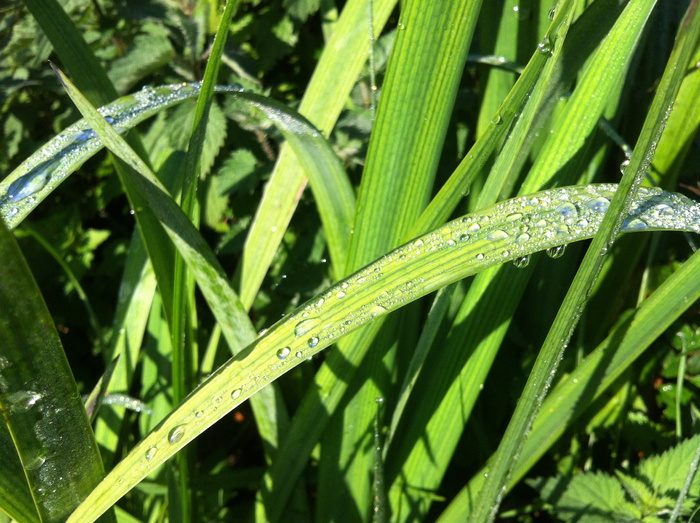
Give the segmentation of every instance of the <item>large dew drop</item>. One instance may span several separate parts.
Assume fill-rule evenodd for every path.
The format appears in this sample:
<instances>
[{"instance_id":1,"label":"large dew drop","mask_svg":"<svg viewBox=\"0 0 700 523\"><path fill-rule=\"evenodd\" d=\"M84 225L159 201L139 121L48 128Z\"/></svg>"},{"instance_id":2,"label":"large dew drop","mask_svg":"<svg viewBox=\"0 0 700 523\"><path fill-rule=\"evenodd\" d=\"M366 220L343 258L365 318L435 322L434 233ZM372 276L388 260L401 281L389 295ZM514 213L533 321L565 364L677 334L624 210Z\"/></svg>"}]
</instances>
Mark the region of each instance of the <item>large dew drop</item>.
<instances>
[{"instance_id":1,"label":"large dew drop","mask_svg":"<svg viewBox=\"0 0 700 523\"><path fill-rule=\"evenodd\" d=\"M517 258L513 260L513 263L516 268L524 268L528 266L530 261L530 257L528 256L523 256Z\"/></svg>"},{"instance_id":2,"label":"large dew drop","mask_svg":"<svg viewBox=\"0 0 700 523\"><path fill-rule=\"evenodd\" d=\"M179 425L171 430L168 435L168 442L171 444L175 444L179 442L184 437L185 431L185 425Z\"/></svg>"},{"instance_id":3,"label":"large dew drop","mask_svg":"<svg viewBox=\"0 0 700 523\"><path fill-rule=\"evenodd\" d=\"M319 325L320 321L319 317L313 317L301 321L295 326L294 331L296 337L302 336L310 331Z\"/></svg>"},{"instance_id":4,"label":"large dew drop","mask_svg":"<svg viewBox=\"0 0 700 523\"><path fill-rule=\"evenodd\" d=\"M546 253L550 258L555 259L561 258L564 254L565 253L566 245L559 245L561 246L557 246L546 249Z\"/></svg>"},{"instance_id":5,"label":"large dew drop","mask_svg":"<svg viewBox=\"0 0 700 523\"><path fill-rule=\"evenodd\" d=\"M26 198L35 194L45 187L48 182L52 166L55 161L49 160L38 165L24 175L15 180L9 187L7 193L8 199L14 202L18 202Z\"/></svg>"}]
</instances>

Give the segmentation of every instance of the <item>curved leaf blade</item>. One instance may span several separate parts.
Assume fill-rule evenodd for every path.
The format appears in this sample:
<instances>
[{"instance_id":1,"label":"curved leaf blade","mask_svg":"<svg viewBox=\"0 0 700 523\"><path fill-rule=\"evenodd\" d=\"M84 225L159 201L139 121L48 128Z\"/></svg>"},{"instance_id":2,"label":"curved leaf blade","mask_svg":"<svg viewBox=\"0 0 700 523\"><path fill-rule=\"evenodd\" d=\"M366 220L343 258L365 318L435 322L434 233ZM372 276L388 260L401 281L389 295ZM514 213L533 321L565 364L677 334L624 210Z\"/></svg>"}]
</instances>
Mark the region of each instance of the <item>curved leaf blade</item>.
<instances>
[{"instance_id":1,"label":"curved leaf blade","mask_svg":"<svg viewBox=\"0 0 700 523\"><path fill-rule=\"evenodd\" d=\"M491 266L548 248L592 237L599 226L616 189L616 185L596 185L552 190L510 200L449 223L391 252L338 283L279 322L218 370L150 434L144 438L75 512L68 521L92 521L151 472L216 421L267 384L355 329L432 291ZM682 196L653 189L642 189L623 228L628 231L668 229L700 232L700 206Z\"/></svg>"},{"instance_id":2,"label":"curved leaf blade","mask_svg":"<svg viewBox=\"0 0 700 523\"><path fill-rule=\"evenodd\" d=\"M89 421L52 320L37 286L13 236L4 224L0 224L0 258L3 262L0 283L0 353L0 407L22 464L21 475L25 474L38 514L43 522L62 521L81 502L104 475L101 457L91 429Z\"/></svg>"}]
</instances>

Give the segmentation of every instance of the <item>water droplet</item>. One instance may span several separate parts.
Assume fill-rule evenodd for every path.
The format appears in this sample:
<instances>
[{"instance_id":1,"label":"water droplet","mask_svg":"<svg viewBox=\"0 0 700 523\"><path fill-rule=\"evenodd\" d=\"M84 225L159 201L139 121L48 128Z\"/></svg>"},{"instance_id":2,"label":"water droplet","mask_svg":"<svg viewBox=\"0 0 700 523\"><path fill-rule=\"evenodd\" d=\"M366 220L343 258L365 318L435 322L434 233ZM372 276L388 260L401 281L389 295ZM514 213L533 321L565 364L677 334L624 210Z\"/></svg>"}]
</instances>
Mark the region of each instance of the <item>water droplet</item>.
<instances>
[{"instance_id":1,"label":"water droplet","mask_svg":"<svg viewBox=\"0 0 700 523\"><path fill-rule=\"evenodd\" d=\"M296 357L299 358L303 358L304 356L304 355L303 351L297 351L295 354Z\"/></svg>"},{"instance_id":2,"label":"water droplet","mask_svg":"<svg viewBox=\"0 0 700 523\"><path fill-rule=\"evenodd\" d=\"M548 15L549 20L553 20L555 16L556 12L556 7L555 9L554 7L549 10Z\"/></svg>"},{"instance_id":3,"label":"water droplet","mask_svg":"<svg viewBox=\"0 0 700 523\"><path fill-rule=\"evenodd\" d=\"M277 357L281 360L283 360L287 358L291 352L291 351L290 347L286 347L279 349L277 352Z\"/></svg>"},{"instance_id":4,"label":"water droplet","mask_svg":"<svg viewBox=\"0 0 700 523\"><path fill-rule=\"evenodd\" d=\"M199 410L194 413L196 419L197 418L201 418L204 414L204 412L200 410Z\"/></svg>"},{"instance_id":5,"label":"water droplet","mask_svg":"<svg viewBox=\"0 0 700 523\"><path fill-rule=\"evenodd\" d=\"M308 340L308 344L309 348L314 348L318 345L319 341L319 338L317 337L313 337Z\"/></svg>"},{"instance_id":6,"label":"water droplet","mask_svg":"<svg viewBox=\"0 0 700 523\"><path fill-rule=\"evenodd\" d=\"M528 266L529 265L530 257L528 256L523 256L517 258L513 260L513 263L516 268L524 268Z\"/></svg>"},{"instance_id":7,"label":"water droplet","mask_svg":"<svg viewBox=\"0 0 700 523\"><path fill-rule=\"evenodd\" d=\"M527 19L530 13L529 9L526 8L521 6L514 6L513 8L513 12L517 17L519 20L523 20Z\"/></svg>"},{"instance_id":8,"label":"water droplet","mask_svg":"<svg viewBox=\"0 0 700 523\"><path fill-rule=\"evenodd\" d=\"M609 206L610 202L608 199L602 197L599 197L588 200L585 205L595 212L604 213Z\"/></svg>"},{"instance_id":9,"label":"water droplet","mask_svg":"<svg viewBox=\"0 0 700 523\"><path fill-rule=\"evenodd\" d=\"M630 163L630 159L628 158L622 162L620 166L620 171L623 175L626 169L629 165Z\"/></svg>"},{"instance_id":10,"label":"water droplet","mask_svg":"<svg viewBox=\"0 0 700 523\"><path fill-rule=\"evenodd\" d=\"M468 227L466 228L467 232L473 233L478 232L481 228L481 227L478 223L474 222Z\"/></svg>"},{"instance_id":11,"label":"water droplet","mask_svg":"<svg viewBox=\"0 0 700 523\"><path fill-rule=\"evenodd\" d=\"M50 160L41 163L28 172L11 183L7 191L7 197L12 201L18 202L38 192L45 187L49 179L50 169L55 160Z\"/></svg>"},{"instance_id":12,"label":"water droplet","mask_svg":"<svg viewBox=\"0 0 700 523\"><path fill-rule=\"evenodd\" d=\"M502 230L498 229L492 231L487 235L487 239L493 241L500 241L508 239L509 237L508 233Z\"/></svg>"},{"instance_id":13,"label":"water droplet","mask_svg":"<svg viewBox=\"0 0 700 523\"><path fill-rule=\"evenodd\" d=\"M31 391L20 391L18 392L10 393L3 395L3 400L10 412L17 413L26 412L36 405L37 402L42 398L41 394Z\"/></svg>"},{"instance_id":14,"label":"water droplet","mask_svg":"<svg viewBox=\"0 0 700 523\"><path fill-rule=\"evenodd\" d=\"M231 393L231 399L236 400L241 396L242 392L242 390L240 389L234 389Z\"/></svg>"},{"instance_id":15,"label":"water droplet","mask_svg":"<svg viewBox=\"0 0 700 523\"><path fill-rule=\"evenodd\" d=\"M343 299L346 295L346 294L343 290L337 292L336 297L338 299Z\"/></svg>"},{"instance_id":16,"label":"water droplet","mask_svg":"<svg viewBox=\"0 0 700 523\"><path fill-rule=\"evenodd\" d=\"M222 403L223 399L221 395L216 395L212 400L212 401L214 404L218 404Z\"/></svg>"},{"instance_id":17,"label":"water droplet","mask_svg":"<svg viewBox=\"0 0 700 523\"><path fill-rule=\"evenodd\" d=\"M516 243L521 244L526 242L530 239L530 235L527 233L521 233L515 238Z\"/></svg>"},{"instance_id":18,"label":"water droplet","mask_svg":"<svg viewBox=\"0 0 700 523\"><path fill-rule=\"evenodd\" d=\"M495 125L500 125L503 123L503 119L501 115L500 114L496 114L491 121L492 124Z\"/></svg>"},{"instance_id":19,"label":"water droplet","mask_svg":"<svg viewBox=\"0 0 700 523\"><path fill-rule=\"evenodd\" d=\"M320 298L316 303L316 307L321 307L325 302L326 301L322 298Z\"/></svg>"},{"instance_id":20,"label":"water droplet","mask_svg":"<svg viewBox=\"0 0 700 523\"><path fill-rule=\"evenodd\" d=\"M639 231L644 230L649 228L648 224L638 218L628 218L623 222L622 229L624 231Z\"/></svg>"},{"instance_id":21,"label":"water droplet","mask_svg":"<svg viewBox=\"0 0 700 523\"><path fill-rule=\"evenodd\" d=\"M30 471L39 469L46 461L47 457L43 454L40 454L24 463L25 469Z\"/></svg>"},{"instance_id":22,"label":"water droplet","mask_svg":"<svg viewBox=\"0 0 700 523\"><path fill-rule=\"evenodd\" d=\"M459 241L464 242L466 242L470 240L470 236L467 234L463 234L459 236Z\"/></svg>"},{"instance_id":23,"label":"water droplet","mask_svg":"<svg viewBox=\"0 0 700 523\"><path fill-rule=\"evenodd\" d=\"M145 457L147 461L151 461L155 456L157 452L157 447L153 446L146 451Z\"/></svg>"},{"instance_id":24,"label":"water droplet","mask_svg":"<svg viewBox=\"0 0 700 523\"><path fill-rule=\"evenodd\" d=\"M422 247L424 244L423 240L419 239L418 239L413 242L413 247L418 248Z\"/></svg>"},{"instance_id":25,"label":"water droplet","mask_svg":"<svg viewBox=\"0 0 700 523\"><path fill-rule=\"evenodd\" d=\"M548 56L551 56L553 52L554 46L549 36L547 34L543 39L538 45L537 51Z\"/></svg>"},{"instance_id":26,"label":"water droplet","mask_svg":"<svg viewBox=\"0 0 700 523\"><path fill-rule=\"evenodd\" d=\"M478 260L483 260L485 256L484 255L483 253L480 253L475 256L475 258Z\"/></svg>"},{"instance_id":27,"label":"water droplet","mask_svg":"<svg viewBox=\"0 0 700 523\"><path fill-rule=\"evenodd\" d=\"M386 308L380 305L374 305L370 310L370 317L375 318L388 312Z\"/></svg>"},{"instance_id":28,"label":"water droplet","mask_svg":"<svg viewBox=\"0 0 700 523\"><path fill-rule=\"evenodd\" d=\"M320 321L319 317L312 317L301 321L295 326L294 331L296 337L302 336L310 331L319 325Z\"/></svg>"},{"instance_id":29,"label":"water droplet","mask_svg":"<svg viewBox=\"0 0 700 523\"><path fill-rule=\"evenodd\" d=\"M566 247L566 245L562 245L558 246L552 247L546 249L546 255L553 259L557 259L562 257L565 251Z\"/></svg>"},{"instance_id":30,"label":"water droplet","mask_svg":"<svg viewBox=\"0 0 700 523\"><path fill-rule=\"evenodd\" d=\"M567 218L577 216L577 210L574 204L566 202L559 205L556 210L563 216Z\"/></svg>"},{"instance_id":31,"label":"water droplet","mask_svg":"<svg viewBox=\"0 0 700 523\"><path fill-rule=\"evenodd\" d=\"M523 215L520 213L512 213L506 216L506 221L511 222L517 221L522 219Z\"/></svg>"},{"instance_id":32,"label":"water droplet","mask_svg":"<svg viewBox=\"0 0 700 523\"><path fill-rule=\"evenodd\" d=\"M184 437L185 431L185 425L179 425L174 428L169 432L168 437L168 442L171 444L175 444L179 442Z\"/></svg>"}]
</instances>

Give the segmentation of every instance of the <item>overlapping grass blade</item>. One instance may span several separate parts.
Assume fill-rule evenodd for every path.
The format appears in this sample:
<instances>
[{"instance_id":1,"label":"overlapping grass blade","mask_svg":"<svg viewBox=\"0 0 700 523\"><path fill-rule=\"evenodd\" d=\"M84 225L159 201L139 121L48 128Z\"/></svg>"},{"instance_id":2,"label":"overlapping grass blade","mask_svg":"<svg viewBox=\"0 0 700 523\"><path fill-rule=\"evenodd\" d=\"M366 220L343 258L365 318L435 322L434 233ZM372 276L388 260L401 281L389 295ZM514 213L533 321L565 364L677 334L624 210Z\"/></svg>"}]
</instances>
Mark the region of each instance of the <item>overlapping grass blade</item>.
<instances>
[{"instance_id":1,"label":"overlapping grass blade","mask_svg":"<svg viewBox=\"0 0 700 523\"><path fill-rule=\"evenodd\" d=\"M310 301L279 322L211 376L131 451L71 517L69 521L91 521L147 475L220 418L264 386L345 335L383 315L452 282L504 261L556 245L590 237L600 224L602 212L595 202L612 197L615 185L568 188L508 201L463 219L456 220L386 255ZM647 189L642 192L629 223L633 231L643 223L652 228L700 230L700 207L681 196ZM562 202L578 203L588 225L567 233L559 232L553 236L545 232L520 245L514 239L520 226L507 218L517 210L555 225L567 217L559 211ZM489 223L476 236L469 228L475 223Z\"/></svg>"},{"instance_id":2,"label":"overlapping grass blade","mask_svg":"<svg viewBox=\"0 0 700 523\"><path fill-rule=\"evenodd\" d=\"M577 418L584 414L589 406L615 383L615 382L646 349L694 302L700 299L700 280L693 277L700 268L700 254L696 253L688 260L633 312L623 319L603 342L569 375L555 387L544 401L530 433L521 450L520 457L512 473L510 486L519 481ZM471 513L474 501L483 486L486 469L481 469L442 514L440 521L448 522L462 519Z\"/></svg>"},{"instance_id":3,"label":"overlapping grass blade","mask_svg":"<svg viewBox=\"0 0 700 523\"><path fill-rule=\"evenodd\" d=\"M399 244L428 202L466 58L482 1L467 0L456 2L406 2L402 6L399 30L389 62L359 193L355 227L349 249L347 272L353 271ZM329 518L339 505L348 506L347 521L364 519L371 509L371 485L369 476L362 472L371 469L374 458L370 442L376 411L375 398L390 395L391 376L399 366L402 350L397 343L399 332L411 340L410 326L415 321L405 321L402 330L398 330L400 319L411 310L386 319L382 330L353 378L348 372L320 385L335 389L337 384L350 385L352 393L341 409L335 410L331 424L322 441L318 511L322 519ZM331 369L338 360L355 360L348 353L365 350L366 344L339 345L339 354L331 353L327 364ZM414 349L410 344L403 351ZM334 411L327 403L326 410Z\"/></svg>"},{"instance_id":4,"label":"overlapping grass blade","mask_svg":"<svg viewBox=\"0 0 700 523\"><path fill-rule=\"evenodd\" d=\"M299 107L299 112L324 134L329 135L366 60L369 44L367 25L369 20L368 9L372 6L375 33L379 33L396 5L396 0L350 0L345 6L339 19L334 25L333 33L315 69ZM306 176L296 157L288 147L283 147L272 175L269 181L247 238L242 260L234 278L242 302L246 308L250 307L282 238L306 183ZM344 270L343 266L339 271L334 267L337 276Z\"/></svg>"},{"instance_id":5,"label":"overlapping grass blade","mask_svg":"<svg viewBox=\"0 0 700 523\"><path fill-rule=\"evenodd\" d=\"M684 69L695 51L700 35L700 16L693 16L695 10L691 7L686 22L687 28L683 27L649 112L628 167L623 176L620 186L569 290L539 354L511 421L489 466L489 474L471 516L476 521L490 521L494 519L503 494L503 488L508 482L508 475L518 457L522 444L547 392L553 376L603 264L602 255L609 250L625 218L625 211L649 168L656 147L685 73ZM635 6L634 18L646 20L656 2L647 2L646 10L640 1Z\"/></svg>"},{"instance_id":6,"label":"overlapping grass blade","mask_svg":"<svg viewBox=\"0 0 700 523\"><path fill-rule=\"evenodd\" d=\"M470 286L467 296L454 322L456 327L435 349L435 356L431 365L420 378L418 391L432 390L430 395L417 393L411 403L411 418L398 429L402 435L390 452L387 475L392 483L391 500L396 517L402 519L423 518L434 498L426 494L437 488L458 441L463 427L482 388L483 381L508 326L509 317L518 301L517 291L526 279L526 273L506 267L480 273ZM480 195L478 207L497 199L514 165L506 165L518 157L518 151L531 131L532 119L539 109L540 101L551 88L550 82L561 52L559 47L550 58L551 48L545 54L537 50L526 71L543 59L549 60L540 71L541 75L536 86L529 86L529 99L525 112L518 111L518 119L504 147L512 147L511 154L501 153L493 167L492 173ZM547 41L565 38L575 4L570 2L562 5L545 38ZM493 128L512 126L515 115L507 115L504 121L496 120L491 124ZM468 156L481 153L478 142ZM524 91L525 85L520 79L515 89ZM424 444L439 441L439 445Z\"/></svg>"}]
</instances>

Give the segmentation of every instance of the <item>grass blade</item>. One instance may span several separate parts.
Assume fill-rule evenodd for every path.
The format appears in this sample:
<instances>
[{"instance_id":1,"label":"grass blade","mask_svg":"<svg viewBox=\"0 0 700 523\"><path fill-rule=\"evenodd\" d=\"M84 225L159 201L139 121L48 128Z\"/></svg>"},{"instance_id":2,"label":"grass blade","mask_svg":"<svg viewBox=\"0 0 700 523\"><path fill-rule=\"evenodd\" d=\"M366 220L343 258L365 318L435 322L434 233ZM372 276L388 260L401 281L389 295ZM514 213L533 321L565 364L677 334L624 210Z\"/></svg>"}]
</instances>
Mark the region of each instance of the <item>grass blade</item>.
<instances>
[{"instance_id":1,"label":"grass blade","mask_svg":"<svg viewBox=\"0 0 700 523\"><path fill-rule=\"evenodd\" d=\"M576 419L581 416L592 403L609 389L616 381L671 324L686 311L688 306L700 298L700 280L693 277L700 268L700 254L696 253L688 260L630 315L568 376L556 386L544 401L530 433L522 448L519 459L512 473L511 486L522 478ZM448 522L466 518L471 513L474 500L483 486L485 469L479 471L453 500L441 516L440 521Z\"/></svg>"},{"instance_id":2,"label":"grass blade","mask_svg":"<svg viewBox=\"0 0 700 523\"><path fill-rule=\"evenodd\" d=\"M672 105L684 74L684 66L688 63L698 41L700 26L699 20L693 29L683 31L671 57L630 162L629 167L622 179L620 190L613 199L599 231L594 239L562 305L534 366L512 419L489 469L489 476L481 492L472 517L476 521L491 521L495 516L507 482L508 474L517 458L522 443L548 389L554 372L573 331L592 287L602 267L603 259L600 255L607 252L624 220L624 209L628 204L630 191L634 192L648 170L654 150L662 133ZM646 14L641 8L637 15L646 18L655 2L648 2Z\"/></svg>"},{"instance_id":3,"label":"grass blade","mask_svg":"<svg viewBox=\"0 0 700 523\"><path fill-rule=\"evenodd\" d=\"M486 268L528 253L592 236L602 220L601 198L610 199L616 187L611 185L563 188L512 200L455 221L392 252L331 288L279 322L218 370L132 450L128 457L120 463L71 517L68 521L91 521L147 475L228 412L262 387L353 330L447 284ZM695 232L700 231L700 207L681 196L645 188L640 194L628 223L631 230L639 230L642 222L652 229L685 229ZM591 226L569 234L541 235L524 244L514 241L520 225L507 219L513 212L532 213L551 224L571 218L559 212L562 201L579 203L581 215ZM474 222L487 225L475 233ZM412 287L407 293L405 284L410 282Z\"/></svg>"},{"instance_id":4,"label":"grass blade","mask_svg":"<svg viewBox=\"0 0 700 523\"><path fill-rule=\"evenodd\" d=\"M40 518L45 522L63 521L104 476L101 458L82 402L51 317L15 240L4 224L0 224L0 258L3 262L0 284L0 310L4 311L0 324L0 345L2 352L0 359L0 384L2 388L0 406L22 464L21 474L25 474ZM21 503L24 489L19 488L17 500Z\"/></svg>"}]
</instances>

